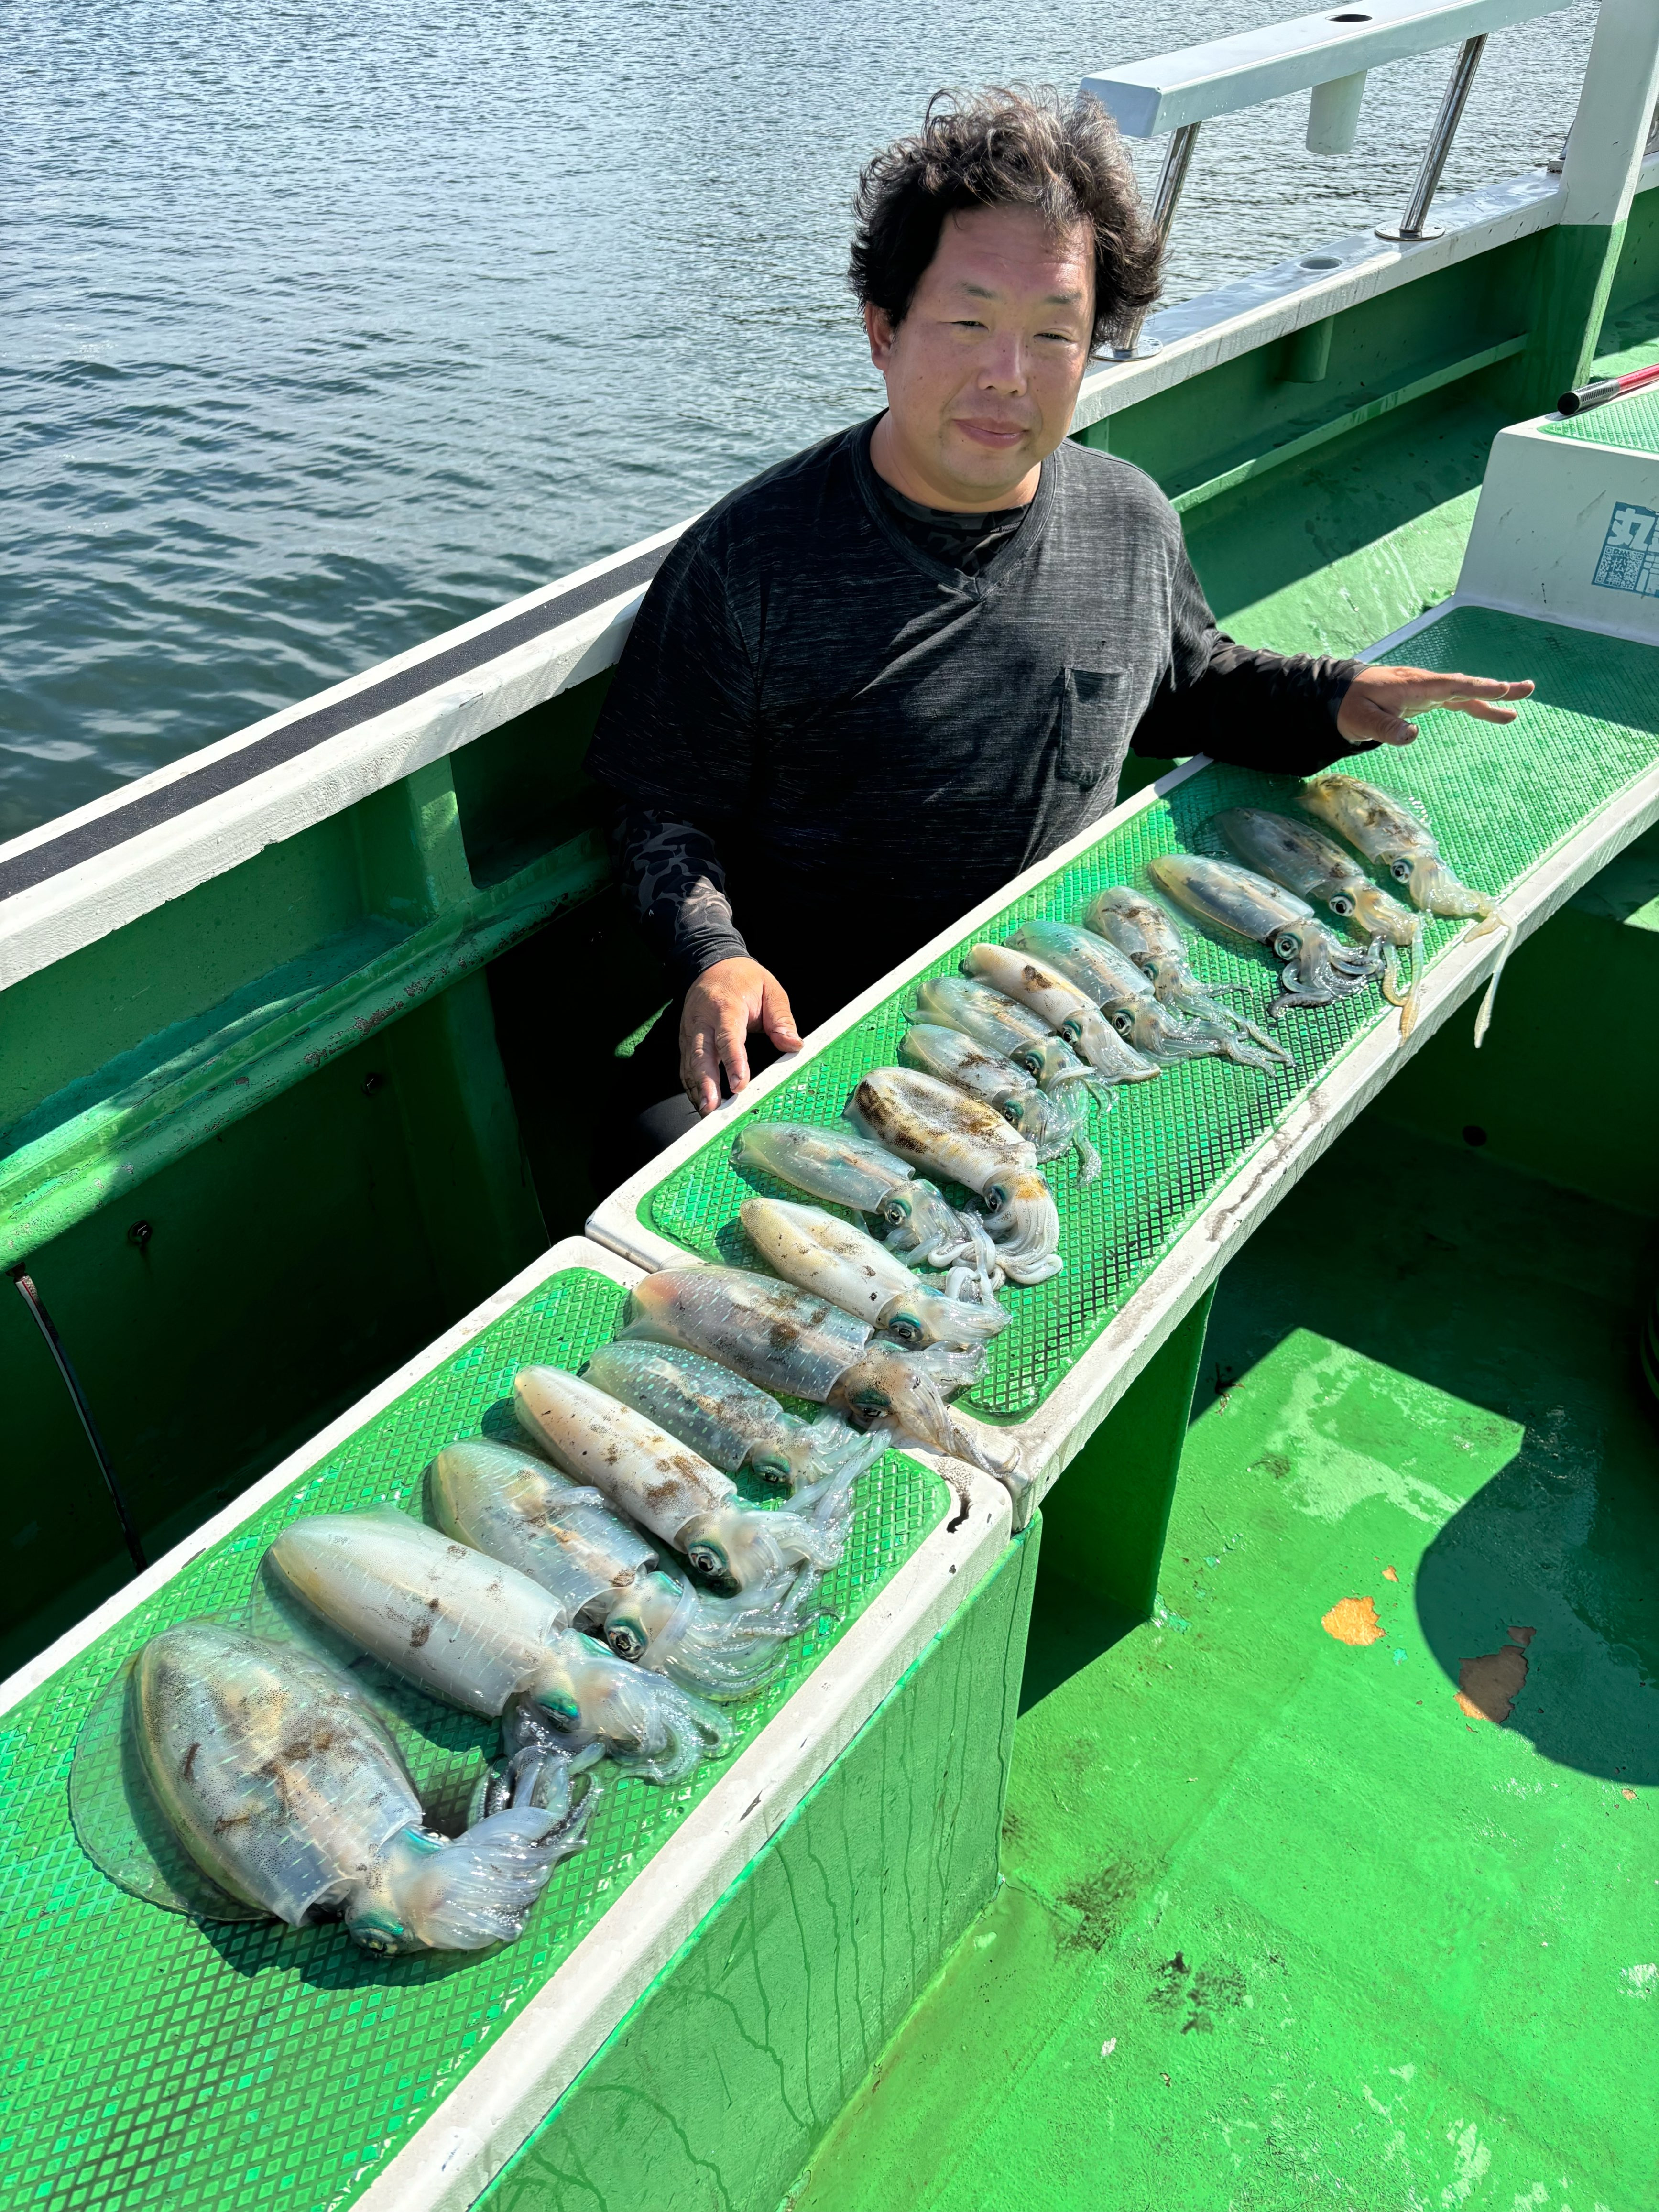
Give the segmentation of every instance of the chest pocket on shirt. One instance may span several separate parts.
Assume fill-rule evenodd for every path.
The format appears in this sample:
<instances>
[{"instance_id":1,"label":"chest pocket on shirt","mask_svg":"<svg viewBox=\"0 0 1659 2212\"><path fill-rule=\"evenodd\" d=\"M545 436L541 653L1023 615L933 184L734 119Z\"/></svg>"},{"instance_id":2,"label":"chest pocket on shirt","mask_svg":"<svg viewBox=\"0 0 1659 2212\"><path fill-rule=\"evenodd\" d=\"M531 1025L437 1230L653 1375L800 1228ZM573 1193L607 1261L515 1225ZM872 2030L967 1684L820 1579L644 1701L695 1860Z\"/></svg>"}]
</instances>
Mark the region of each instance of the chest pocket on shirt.
<instances>
[{"instance_id":1,"label":"chest pocket on shirt","mask_svg":"<svg viewBox=\"0 0 1659 2212\"><path fill-rule=\"evenodd\" d=\"M1116 670L1095 671L1069 666L1061 671L1056 776L1085 791L1092 788L1115 763L1124 738L1121 727L1123 672Z\"/></svg>"}]
</instances>

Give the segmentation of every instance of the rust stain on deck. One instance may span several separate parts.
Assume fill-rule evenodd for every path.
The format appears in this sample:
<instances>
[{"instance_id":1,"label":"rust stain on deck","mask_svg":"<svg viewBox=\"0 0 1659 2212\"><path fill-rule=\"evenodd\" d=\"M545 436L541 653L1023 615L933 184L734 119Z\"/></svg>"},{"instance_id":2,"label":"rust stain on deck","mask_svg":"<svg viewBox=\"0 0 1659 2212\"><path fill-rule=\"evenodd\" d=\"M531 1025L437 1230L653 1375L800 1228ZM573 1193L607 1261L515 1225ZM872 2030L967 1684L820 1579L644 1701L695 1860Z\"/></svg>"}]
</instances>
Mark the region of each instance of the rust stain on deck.
<instances>
[{"instance_id":1,"label":"rust stain on deck","mask_svg":"<svg viewBox=\"0 0 1659 2212\"><path fill-rule=\"evenodd\" d=\"M1322 1619L1322 1627L1336 1640L1352 1646L1369 1645L1381 1640L1386 1632L1378 1617L1373 1599L1369 1596L1342 1598Z\"/></svg>"}]
</instances>

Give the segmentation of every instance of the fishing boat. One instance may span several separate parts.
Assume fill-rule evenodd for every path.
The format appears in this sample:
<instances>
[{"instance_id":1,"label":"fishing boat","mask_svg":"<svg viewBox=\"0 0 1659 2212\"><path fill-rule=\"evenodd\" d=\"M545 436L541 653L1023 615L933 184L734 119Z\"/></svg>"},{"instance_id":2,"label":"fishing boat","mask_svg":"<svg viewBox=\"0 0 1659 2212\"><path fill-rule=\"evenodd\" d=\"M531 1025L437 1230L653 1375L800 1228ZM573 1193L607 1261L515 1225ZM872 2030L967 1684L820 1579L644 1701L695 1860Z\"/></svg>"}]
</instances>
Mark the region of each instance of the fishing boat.
<instances>
[{"instance_id":1,"label":"fishing boat","mask_svg":"<svg viewBox=\"0 0 1659 2212\"><path fill-rule=\"evenodd\" d=\"M1648 2039L1659 2012L1654 1819L1659 1775L1659 1438L1638 1348L1653 1304L1659 822L1659 386L1620 382L1659 360L1659 17L1649 0L1604 0L1562 161L1452 198L1437 184L1486 39L1547 0L1373 0L1175 53L1079 71L1133 137L1169 139L1154 215L1167 233L1208 120L1305 93L1310 145L1340 158L1375 68L1443 49L1451 76L1409 204L1385 231L1339 238L1126 329L1085 381L1073 434L1147 469L1173 498L1218 618L1245 641L1533 678L1537 694L1509 728L1429 715L1414 748L1367 760L1505 924L1432 921L1415 1025L1372 993L1286 1016L1281 1072L1193 1060L1123 1097L1098 1124L1099 1177L1053 1169L1064 1272L1004 1295L1012 1318L958 1411L1022 1458L1018 1486L903 1443L861 1478L845 1555L779 1679L732 1713L735 1745L670 1788L618 1780L514 1942L483 1953L374 1958L319 1927L173 1911L111 1879L82 1844L124 1815L118 1759L70 1796L71 1765L148 1638L189 1619L239 1617L272 1539L312 1513L416 1504L432 1455L487 1425L526 1364L580 1367L652 1272L732 1255L734 1133L768 1118L830 1123L863 1071L891 1059L917 984L1031 918L1069 920L1237 805L1287 805L1293 782L1197 760L1158 764L1103 817L870 990L618 1190L592 1180L603 1066L635 1049L666 996L615 896L583 755L608 678L672 527L0 846L1 1291L8 1447L3 1902L6 2206L412 2208L1206 2212L1225 2206L1644 2208L1659 2203ZM417 1782L469 1773L494 1752L491 1723L410 1735ZM1206 980L1261 996L1265 957L1194 933ZM1506 957L1490 1036L1474 1049L1473 1010Z\"/></svg>"}]
</instances>

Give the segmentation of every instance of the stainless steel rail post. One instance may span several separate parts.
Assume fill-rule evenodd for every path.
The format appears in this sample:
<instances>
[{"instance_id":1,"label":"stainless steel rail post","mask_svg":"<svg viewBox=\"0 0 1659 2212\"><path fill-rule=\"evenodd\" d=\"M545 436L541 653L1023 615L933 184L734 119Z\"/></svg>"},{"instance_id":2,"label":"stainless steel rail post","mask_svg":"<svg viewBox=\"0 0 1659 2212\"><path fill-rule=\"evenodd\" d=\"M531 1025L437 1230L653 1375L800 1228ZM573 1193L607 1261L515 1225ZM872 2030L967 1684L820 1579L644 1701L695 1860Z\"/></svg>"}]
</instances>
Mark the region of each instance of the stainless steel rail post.
<instances>
[{"instance_id":1,"label":"stainless steel rail post","mask_svg":"<svg viewBox=\"0 0 1659 2212\"><path fill-rule=\"evenodd\" d=\"M1156 191L1150 223L1161 247L1166 245L1186 179L1200 125L1196 122L1177 127L1171 136ZM1102 356L1108 361L1128 361L1146 357L1158 350L1156 342L1142 344L1140 335L1146 311L1139 312L1121 326Z\"/></svg>"},{"instance_id":2,"label":"stainless steel rail post","mask_svg":"<svg viewBox=\"0 0 1659 2212\"><path fill-rule=\"evenodd\" d=\"M1444 235L1443 227L1426 225L1425 219L1438 186L1443 169L1467 103L1486 44L1486 33L1466 40L1462 46L1405 213L1397 226L1379 226L1374 234L1380 238L1403 243L1421 242Z\"/></svg>"}]
</instances>

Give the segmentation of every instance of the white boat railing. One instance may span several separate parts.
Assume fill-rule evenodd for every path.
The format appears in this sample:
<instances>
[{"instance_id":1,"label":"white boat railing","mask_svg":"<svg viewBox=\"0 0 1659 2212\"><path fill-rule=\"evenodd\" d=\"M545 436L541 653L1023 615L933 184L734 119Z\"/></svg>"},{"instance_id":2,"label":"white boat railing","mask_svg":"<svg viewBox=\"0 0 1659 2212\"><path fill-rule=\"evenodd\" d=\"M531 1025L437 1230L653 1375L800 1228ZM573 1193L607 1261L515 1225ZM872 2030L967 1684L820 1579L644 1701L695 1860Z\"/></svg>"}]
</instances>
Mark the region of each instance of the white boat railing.
<instances>
[{"instance_id":1,"label":"white boat railing","mask_svg":"<svg viewBox=\"0 0 1659 2212\"><path fill-rule=\"evenodd\" d=\"M1150 213L1160 240L1169 237L1202 123L1304 90L1311 93L1305 144L1313 152L1335 155L1352 149L1370 70L1443 47L1457 46L1457 58L1404 214L1398 224L1378 228L1377 236L1410 245L1444 234L1426 220L1491 32L1561 9L1565 0L1350 0L1352 4L1085 76L1079 89L1105 106L1126 136L1138 138L1171 134ZM1144 313L1121 326L1108 356L1119 361L1142 358L1156 348L1141 338Z\"/></svg>"}]
</instances>

